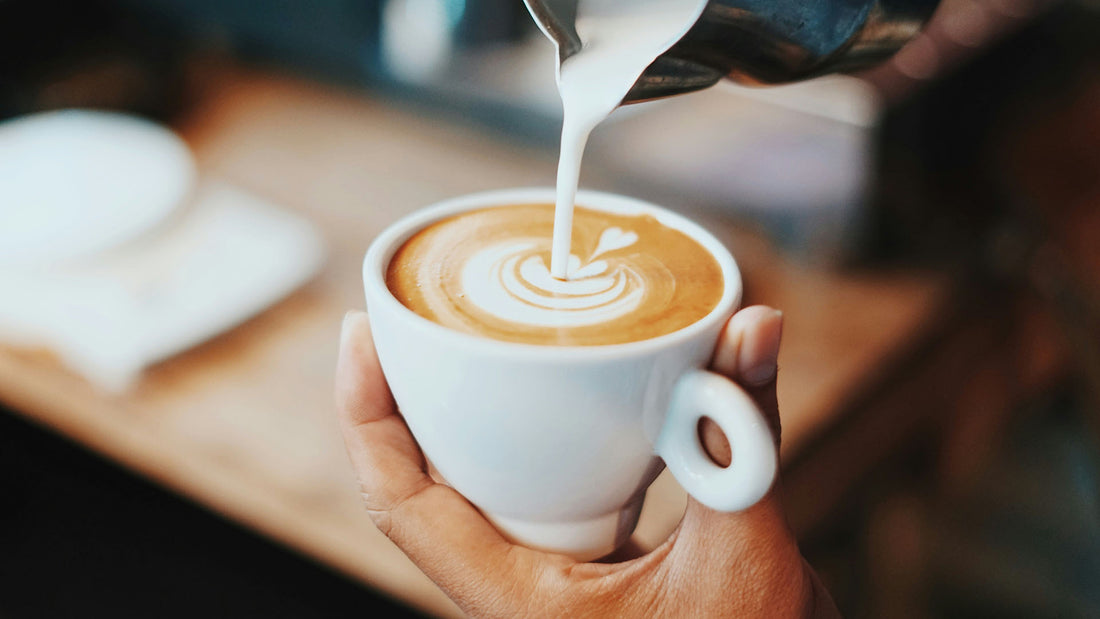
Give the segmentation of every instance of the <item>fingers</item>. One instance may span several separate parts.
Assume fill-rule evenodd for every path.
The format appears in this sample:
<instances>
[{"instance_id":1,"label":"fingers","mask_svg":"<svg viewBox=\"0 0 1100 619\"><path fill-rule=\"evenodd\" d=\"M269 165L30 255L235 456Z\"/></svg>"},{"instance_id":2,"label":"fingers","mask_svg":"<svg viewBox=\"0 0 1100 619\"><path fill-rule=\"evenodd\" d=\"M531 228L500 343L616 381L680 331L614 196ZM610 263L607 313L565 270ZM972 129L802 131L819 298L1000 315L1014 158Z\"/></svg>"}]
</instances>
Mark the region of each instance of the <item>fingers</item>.
<instances>
[{"instance_id":1,"label":"fingers","mask_svg":"<svg viewBox=\"0 0 1100 619\"><path fill-rule=\"evenodd\" d=\"M434 581L465 609L473 608L501 591L514 591L517 585L536 582L534 561L526 561L522 548L516 551L476 509L451 488L437 483L429 476L425 459L394 404L377 359L366 313L354 312L345 318L337 370L336 399L344 441L361 486L364 501L373 522L393 541Z\"/></svg>"},{"instance_id":2,"label":"fingers","mask_svg":"<svg viewBox=\"0 0 1100 619\"><path fill-rule=\"evenodd\" d=\"M739 383L755 401L772 429L777 446L780 438L781 427L776 394L777 361L782 331L783 318L781 312L765 306L753 306L741 310L729 320L717 344L710 369ZM728 465L731 459L728 443L713 421L705 418L701 428L700 437L712 458L722 466Z\"/></svg>"}]
</instances>

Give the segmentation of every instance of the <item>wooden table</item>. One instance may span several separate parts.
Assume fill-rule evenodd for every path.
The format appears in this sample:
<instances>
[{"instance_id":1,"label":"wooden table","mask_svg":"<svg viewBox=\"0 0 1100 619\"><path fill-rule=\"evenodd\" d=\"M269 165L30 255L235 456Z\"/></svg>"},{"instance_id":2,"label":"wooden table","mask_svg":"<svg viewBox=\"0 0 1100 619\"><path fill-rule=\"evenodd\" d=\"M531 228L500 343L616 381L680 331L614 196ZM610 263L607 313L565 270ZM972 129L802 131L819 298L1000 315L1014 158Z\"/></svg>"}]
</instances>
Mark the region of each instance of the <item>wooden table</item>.
<instances>
[{"instance_id":1,"label":"wooden table","mask_svg":"<svg viewBox=\"0 0 1100 619\"><path fill-rule=\"evenodd\" d=\"M212 509L427 612L443 617L459 612L365 517L336 427L331 394L338 333L346 309L363 307L359 262L368 243L389 221L436 200L475 190L551 183L555 154L510 143L473 128L450 125L349 92L291 79L229 72L202 81L192 110L177 127L196 151L202 174L227 180L312 218L329 242L329 262L318 278L284 301L236 329L151 369L133 391L121 396L102 394L43 354L0 348L0 401L51 428ZM806 463L808 450L832 432L854 397L886 379L887 370L925 339L951 297L946 281L915 273L840 273L789 262L763 241L710 214L703 221L730 244L745 273L749 301L772 304L786 313L786 334L781 356L780 402L784 420L783 461ZM639 531L642 542L654 544L676 524L684 505L683 491L665 474L652 489Z\"/></svg>"}]
</instances>

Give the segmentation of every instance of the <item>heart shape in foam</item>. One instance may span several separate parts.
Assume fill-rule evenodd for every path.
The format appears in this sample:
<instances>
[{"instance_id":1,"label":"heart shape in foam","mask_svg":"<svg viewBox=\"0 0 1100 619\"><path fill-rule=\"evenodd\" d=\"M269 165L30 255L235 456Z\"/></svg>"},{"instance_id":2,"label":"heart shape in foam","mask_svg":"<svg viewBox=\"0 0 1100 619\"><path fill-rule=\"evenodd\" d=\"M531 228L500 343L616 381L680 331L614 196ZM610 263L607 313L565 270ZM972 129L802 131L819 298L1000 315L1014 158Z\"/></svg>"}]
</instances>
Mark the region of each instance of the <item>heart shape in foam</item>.
<instances>
[{"instance_id":1,"label":"heart shape in foam","mask_svg":"<svg viewBox=\"0 0 1100 619\"><path fill-rule=\"evenodd\" d=\"M607 269L607 265L606 261L598 260L591 262L581 268L580 261L575 256L571 256L570 262L569 273L570 279L582 279L602 275Z\"/></svg>"},{"instance_id":2,"label":"heart shape in foam","mask_svg":"<svg viewBox=\"0 0 1100 619\"><path fill-rule=\"evenodd\" d=\"M591 261L602 254L627 247L637 242L639 237L634 231L625 231L618 227L610 227L603 231L601 235L595 251L590 258Z\"/></svg>"}]
</instances>

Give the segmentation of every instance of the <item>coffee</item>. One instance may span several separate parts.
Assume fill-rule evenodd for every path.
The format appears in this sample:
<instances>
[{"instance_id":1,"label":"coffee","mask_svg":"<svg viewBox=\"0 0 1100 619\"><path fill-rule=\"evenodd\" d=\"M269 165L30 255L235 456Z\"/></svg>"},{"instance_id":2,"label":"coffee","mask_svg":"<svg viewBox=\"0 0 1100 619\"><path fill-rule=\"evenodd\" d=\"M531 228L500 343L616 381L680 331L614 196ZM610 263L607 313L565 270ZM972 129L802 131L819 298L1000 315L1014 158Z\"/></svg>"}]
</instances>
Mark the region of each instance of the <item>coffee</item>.
<instances>
[{"instance_id":1,"label":"coffee","mask_svg":"<svg viewBox=\"0 0 1100 619\"><path fill-rule=\"evenodd\" d=\"M650 215L625 215L577 207L573 218L572 248L566 281L550 275L554 204L522 204L469 211L437 222L416 233L398 249L387 267L386 286L404 306L430 320L455 330L505 341L547 345L582 346L617 344L642 340L674 332L700 320L714 309L722 297L724 284L721 266L706 248L679 230L666 226Z\"/></svg>"}]
</instances>

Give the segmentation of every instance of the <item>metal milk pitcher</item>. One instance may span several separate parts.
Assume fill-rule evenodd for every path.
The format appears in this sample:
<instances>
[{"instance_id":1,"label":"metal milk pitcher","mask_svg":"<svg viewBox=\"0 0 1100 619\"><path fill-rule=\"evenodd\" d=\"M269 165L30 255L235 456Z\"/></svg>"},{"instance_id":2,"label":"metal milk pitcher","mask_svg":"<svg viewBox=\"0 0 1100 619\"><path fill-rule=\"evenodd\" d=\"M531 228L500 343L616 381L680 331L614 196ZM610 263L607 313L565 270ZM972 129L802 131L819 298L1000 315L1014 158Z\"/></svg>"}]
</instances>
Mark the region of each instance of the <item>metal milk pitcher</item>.
<instances>
[{"instance_id":1,"label":"metal milk pitcher","mask_svg":"<svg viewBox=\"0 0 1100 619\"><path fill-rule=\"evenodd\" d=\"M837 72L848 72L866 68L887 59L913 38L935 10L939 0L707 0L700 17L681 39L651 63L624 98L623 105L705 89L723 78L746 84L774 84L797 81ZM559 63L582 48L575 26L578 0L523 0L541 29L558 44Z\"/></svg>"}]
</instances>

